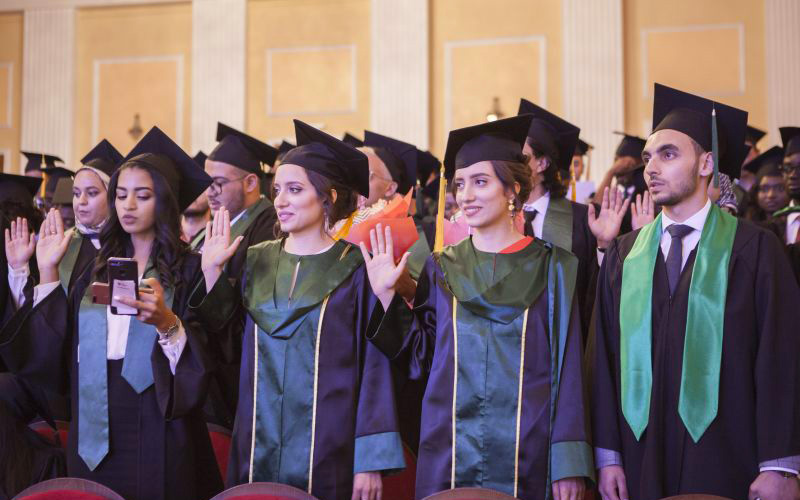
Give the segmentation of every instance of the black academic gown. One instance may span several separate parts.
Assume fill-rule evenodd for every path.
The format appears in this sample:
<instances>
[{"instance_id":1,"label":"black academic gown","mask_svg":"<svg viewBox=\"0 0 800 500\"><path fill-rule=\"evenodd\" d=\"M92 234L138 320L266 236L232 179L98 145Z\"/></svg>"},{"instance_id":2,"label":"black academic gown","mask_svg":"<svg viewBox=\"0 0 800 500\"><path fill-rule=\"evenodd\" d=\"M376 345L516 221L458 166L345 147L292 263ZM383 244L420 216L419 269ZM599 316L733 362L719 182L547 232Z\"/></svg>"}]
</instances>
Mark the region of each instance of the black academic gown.
<instances>
[{"instance_id":1,"label":"black academic gown","mask_svg":"<svg viewBox=\"0 0 800 500\"><path fill-rule=\"evenodd\" d=\"M238 397L240 362L242 347L242 337L231 336L223 340L217 337L210 339L209 351L213 357L217 368L209 386L209 393L205 408L206 420L230 429L233 427ZM270 204L267 208L253 219L242 234L243 238L237 250L228 262L226 269L229 276L240 276L246 261L247 248L261 242L275 239L275 225L277 221L276 211L269 201L263 198L260 202ZM194 249L201 252L204 242L203 235Z\"/></svg>"},{"instance_id":2,"label":"black academic gown","mask_svg":"<svg viewBox=\"0 0 800 500\"><path fill-rule=\"evenodd\" d=\"M779 241L772 234L740 219L733 244L729 267L717 416L696 444L688 433L678 413L678 406L690 281L695 255L693 251L684 267L675 296L670 300L664 256L659 250L654 271L652 309L652 390L649 422L640 440L636 440L622 413L620 395L619 307L623 261L634 244L638 230L617 239L607 252L599 278L597 299L596 346L592 394L594 446L621 452L630 500L654 500L679 494L702 493L737 499L747 498L749 486L758 474L761 462L800 454L800 402L798 391L800 339L797 328L800 294Z\"/></svg>"},{"instance_id":3,"label":"black academic gown","mask_svg":"<svg viewBox=\"0 0 800 500\"><path fill-rule=\"evenodd\" d=\"M791 265L799 286L800 284L800 242L787 246L787 250L789 257Z\"/></svg>"},{"instance_id":4,"label":"black academic gown","mask_svg":"<svg viewBox=\"0 0 800 500\"><path fill-rule=\"evenodd\" d=\"M121 376L122 360L108 361L109 453L94 471L90 471L78 454L78 319L80 301L91 281L91 272L85 272L74 285L68 298L60 286L34 307L29 300L0 332L0 354L12 372L39 386L71 395L73 418L70 425L66 467L70 476L92 480L108 486L128 500L208 499L223 488L202 411L211 368L206 352L206 334L203 326L187 308L188 296L197 277L201 275L199 254L186 254L175 289L172 309L180 317L187 335L187 342L173 376L161 347L156 343L151 354L154 384L138 395Z\"/></svg>"}]
</instances>

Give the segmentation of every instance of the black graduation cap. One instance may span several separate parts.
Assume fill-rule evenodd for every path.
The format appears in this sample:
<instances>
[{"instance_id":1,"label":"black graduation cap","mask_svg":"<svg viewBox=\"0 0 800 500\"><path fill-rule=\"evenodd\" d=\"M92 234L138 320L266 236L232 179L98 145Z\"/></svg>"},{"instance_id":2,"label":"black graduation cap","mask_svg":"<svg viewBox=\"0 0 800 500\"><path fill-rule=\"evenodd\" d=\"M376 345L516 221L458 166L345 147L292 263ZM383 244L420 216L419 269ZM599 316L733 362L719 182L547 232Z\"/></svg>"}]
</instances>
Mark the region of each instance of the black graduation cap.
<instances>
[{"instance_id":1,"label":"black graduation cap","mask_svg":"<svg viewBox=\"0 0 800 500\"><path fill-rule=\"evenodd\" d=\"M295 145L285 140L282 140L282 141L278 148L278 156L279 158L283 157L286 153L295 147L297 147Z\"/></svg>"},{"instance_id":2,"label":"black graduation cap","mask_svg":"<svg viewBox=\"0 0 800 500\"><path fill-rule=\"evenodd\" d=\"M785 157L787 157L800 152L800 127L782 127L778 130L780 131Z\"/></svg>"},{"instance_id":3,"label":"black graduation cap","mask_svg":"<svg viewBox=\"0 0 800 500\"><path fill-rule=\"evenodd\" d=\"M4 201L16 202L22 204L33 205L33 199L37 193L41 184L42 180L38 178L28 176L0 173L0 200Z\"/></svg>"},{"instance_id":4,"label":"black graduation cap","mask_svg":"<svg viewBox=\"0 0 800 500\"><path fill-rule=\"evenodd\" d=\"M45 168L49 168L56 167L56 161L63 164L63 160L56 156L39 153L22 151L22 154L26 157L27 161L24 171L27 172L38 170L42 170Z\"/></svg>"},{"instance_id":5,"label":"black graduation cap","mask_svg":"<svg viewBox=\"0 0 800 500\"><path fill-rule=\"evenodd\" d=\"M123 159L122 154L107 140L103 139L87 154L80 160L83 165L94 168L103 172L111 177Z\"/></svg>"},{"instance_id":6,"label":"black graduation cap","mask_svg":"<svg viewBox=\"0 0 800 500\"><path fill-rule=\"evenodd\" d=\"M685 134L694 140L707 152L713 152L712 127L712 110L715 114L718 139L718 152L715 159L718 170L733 178L738 178L743 161L749 149L745 142L748 112L656 83L654 91L653 126L653 133L666 129L676 130Z\"/></svg>"},{"instance_id":7,"label":"black graduation cap","mask_svg":"<svg viewBox=\"0 0 800 500\"><path fill-rule=\"evenodd\" d=\"M375 153L387 167L393 180L398 184L398 193L405 195L416 183L418 150L414 145L386 136L369 131L365 131L364 145L373 149Z\"/></svg>"},{"instance_id":8,"label":"black graduation cap","mask_svg":"<svg viewBox=\"0 0 800 500\"><path fill-rule=\"evenodd\" d=\"M440 160L438 158L428 151L417 150L417 178L424 185L430 177L431 173L439 171L441 164Z\"/></svg>"},{"instance_id":9,"label":"black graduation cap","mask_svg":"<svg viewBox=\"0 0 800 500\"><path fill-rule=\"evenodd\" d=\"M627 134L623 132L614 131L614 133L623 136L615 151L615 156L618 157L626 157L624 156L632 157L641 162L642 153L646 143L646 140L640 137Z\"/></svg>"},{"instance_id":10,"label":"black graduation cap","mask_svg":"<svg viewBox=\"0 0 800 500\"><path fill-rule=\"evenodd\" d=\"M446 180L452 179L457 169L465 168L482 161L505 161L522 162L524 158L522 152L533 115L525 114L450 131L444 160Z\"/></svg>"},{"instance_id":11,"label":"black graduation cap","mask_svg":"<svg viewBox=\"0 0 800 500\"><path fill-rule=\"evenodd\" d=\"M432 182L426 185L422 189L422 194L434 200L438 199L439 188L441 180L441 176L437 176Z\"/></svg>"},{"instance_id":12,"label":"black graduation cap","mask_svg":"<svg viewBox=\"0 0 800 500\"><path fill-rule=\"evenodd\" d=\"M58 181L63 178L72 178L76 173L63 167L49 167L42 170L45 182L45 193L54 193L57 187Z\"/></svg>"},{"instance_id":13,"label":"black graduation cap","mask_svg":"<svg viewBox=\"0 0 800 500\"><path fill-rule=\"evenodd\" d=\"M520 102L518 114L532 114L533 118L527 135L532 148L547 155L561 171L569 172L572 158L579 140L580 129L574 125L523 98Z\"/></svg>"},{"instance_id":14,"label":"black graduation cap","mask_svg":"<svg viewBox=\"0 0 800 500\"><path fill-rule=\"evenodd\" d=\"M342 141L347 144L351 146L356 148L364 146L364 141L349 133L350 132L345 132Z\"/></svg>"},{"instance_id":15,"label":"black graduation cap","mask_svg":"<svg viewBox=\"0 0 800 500\"><path fill-rule=\"evenodd\" d=\"M204 169L205 167L205 162L208 157L202 150L199 150L195 156L194 155L193 159L200 167Z\"/></svg>"},{"instance_id":16,"label":"black graduation cap","mask_svg":"<svg viewBox=\"0 0 800 500\"><path fill-rule=\"evenodd\" d=\"M275 148L244 133L218 122L216 140L220 142L208 156L210 160L223 162L234 166L247 172L262 175L266 171L265 166L273 166L279 152Z\"/></svg>"},{"instance_id":17,"label":"black graduation cap","mask_svg":"<svg viewBox=\"0 0 800 500\"><path fill-rule=\"evenodd\" d=\"M751 145L754 146L766 135L766 132L753 126L747 125L745 140Z\"/></svg>"},{"instance_id":18,"label":"black graduation cap","mask_svg":"<svg viewBox=\"0 0 800 500\"><path fill-rule=\"evenodd\" d=\"M784 156L783 148L779 146L775 146L760 154L741 168L743 168L748 171L755 174L763 167L768 166L773 166L778 167L782 164Z\"/></svg>"},{"instance_id":19,"label":"black graduation cap","mask_svg":"<svg viewBox=\"0 0 800 500\"><path fill-rule=\"evenodd\" d=\"M294 122L297 146L286 154L281 164L293 164L318 173L330 179L343 184L366 197L369 193L369 169L367 156L350 145L295 118Z\"/></svg>"},{"instance_id":20,"label":"black graduation cap","mask_svg":"<svg viewBox=\"0 0 800 500\"><path fill-rule=\"evenodd\" d=\"M211 185L212 179L188 154L162 131L154 126L134 147L125 158L123 162L143 163L160 172L166 180L178 202L178 208L181 213Z\"/></svg>"},{"instance_id":21,"label":"black graduation cap","mask_svg":"<svg viewBox=\"0 0 800 500\"><path fill-rule=\"evenodd\" d=\"M58 179L51 203L54 205L72 205L73 178L69 177L63 177Z\"/></svg>"},{"instance_id":22,"label":"black graduation cap","mask_svg":"<svg viewBox=\"0 0 800 500\"><path fill-rule=\"evenodd\" d=\"M573 155L578 155L582 156L587 154L589 150L593 149L593 146L584 141L579 138Z\"/></svg>"}]
</instances>

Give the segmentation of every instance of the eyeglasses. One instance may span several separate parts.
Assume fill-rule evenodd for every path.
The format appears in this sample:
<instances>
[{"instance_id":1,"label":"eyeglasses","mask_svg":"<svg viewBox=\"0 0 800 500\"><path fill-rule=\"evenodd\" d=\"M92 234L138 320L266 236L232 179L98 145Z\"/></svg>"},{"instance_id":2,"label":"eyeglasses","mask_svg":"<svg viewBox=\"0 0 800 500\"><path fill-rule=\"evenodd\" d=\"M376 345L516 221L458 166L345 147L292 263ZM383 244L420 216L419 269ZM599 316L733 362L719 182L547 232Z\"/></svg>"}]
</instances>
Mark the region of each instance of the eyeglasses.
<instances>
[{"instance_id":1,"label":"eyeglasses","mask_svg":"<svg viewBox=\"0 0 800 500\"><path fill-rule=\"evenodd\" d=\"M796 163L792 164L789 163L785 163L780 166L780 169L783 173L788 174L792 174L793 172L800 171L800 163Z\"/></svg>"},{"instance_id":2,"label":"eyeglasses","mask_svg":"<svg viewBox=\"0 0 800 500\"><path fill-rule=\"evenodd\" d=\"M216 192L220 192L223 190L224 186L232 182L239 181L245 178L251 174L247 174L239 178L233 179L229 179L221 177L214 178L212 183L209 187L209 190Z\"/></svg>"}]
</instances>

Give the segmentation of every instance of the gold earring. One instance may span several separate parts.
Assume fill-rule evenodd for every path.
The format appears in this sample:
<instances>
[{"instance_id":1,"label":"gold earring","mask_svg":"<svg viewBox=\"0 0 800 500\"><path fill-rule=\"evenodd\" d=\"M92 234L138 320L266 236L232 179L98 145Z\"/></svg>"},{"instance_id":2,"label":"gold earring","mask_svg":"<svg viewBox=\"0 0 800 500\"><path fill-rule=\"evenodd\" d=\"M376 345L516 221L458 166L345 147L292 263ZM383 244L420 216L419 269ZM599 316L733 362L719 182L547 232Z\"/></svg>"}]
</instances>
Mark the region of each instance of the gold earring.
<instances>
[{"instance_id":1,"label":"gold earring","mask_svg":"<svg viewBox=\"0 0 800 500\"><path fill-rule=\"evenodd\" d=\"M515 209L514 203L513 199L509 199L508 202L508 210L512 215L513 217L513 213Z\"/></svg>"}]
</instances>

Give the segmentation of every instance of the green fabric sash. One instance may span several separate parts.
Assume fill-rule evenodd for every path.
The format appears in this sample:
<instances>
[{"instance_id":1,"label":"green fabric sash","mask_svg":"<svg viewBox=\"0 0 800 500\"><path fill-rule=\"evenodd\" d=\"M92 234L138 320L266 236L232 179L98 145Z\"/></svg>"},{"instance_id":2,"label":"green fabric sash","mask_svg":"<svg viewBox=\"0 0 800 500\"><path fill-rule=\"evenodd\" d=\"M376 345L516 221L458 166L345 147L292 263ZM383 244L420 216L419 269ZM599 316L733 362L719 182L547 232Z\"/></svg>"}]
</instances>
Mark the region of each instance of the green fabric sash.
<instances>
[{"instance_id":1,"label":"green fabric sash","mask_svg":"<svg viewBox=\"0 0 800 500\"><path fill-rule=\"evenodd\" d=\"M204 243L205 235L205 229L201 229L189 244L190 250L197 251L201 244Z\"/></svg>"},{"instance_id":2,"label":"green fabric sash","mask_svg":"<svg viewBox=\"0 0 800 500\"><path fill-rule=\"evenodd\" d=\"M418 280L428 256L431 254L429 245L426 237L424 231L420 228L418 232L419 239L410 247L408 251L410 254L407 264L409 271L409 273L413 279Z\"/></svg>"},{"instance_id":3,"label":"green fabric sash","mask_svg":"<svg viewBox=\"0 0 800 500\"><path fill-rule=\"evenodd\" d=\"M106 312L107 306L92 303L91 291L89 287L81 301L78 322L79 345L78 350L79 413L78 418L78 453L91 471L98 466L109 451L109 435L107 357L107 337L108 333ZM157 337L155 328L131 316L122 371L122 376L139 395L154 383L151 356ZM165 287L165 302L171 309L173 300L173 289ZM156 273L148 262L148 270L143 277L155 277Z\"/></svg>"},{"instance_id":4,"label":"green fabric sash","mask_svg":"<svg viewBox=\"0 0 800 500\"><path fill-rule=\"evenodd\" d=\"M246 265L248 279L242 300L255 325L255 398L251 481L275 481L302 487L308 482L312 435L314 394L312 390L317 376L314 357L308 354L316 352L317 330L325 298L353 273L363 261L360 252L344 241L339 241L323 254L302 257L285 253L282 249L283 240L263 242L249 248ZM290 302L288 295L295 267L301 261L294 291Z\"/></svg>"},{"instance_id":5,"label":"green fabric sash","mask_svg":"<svg viewBox=\"0 0 800 500\"><path fill-rule=\"evenodd\" d=\"M545 215L545 219L543 224L542 239L566 250L572 252L573 213L571 204L567 198L551 198Z\"/></svg>"},{"instance_id":6,"label":"green fabric sash","mask_svg":"<svg viewBox=\"0 0 800 500\"><path fill-rule=\"evenodd\" d=\"M717 415L725 307L728 279L728 268L738 220L712 204L697 250L690 285L678 411L691 438L697 443ZM641 230L630 252L624 261L620 302L620 344L621 394L623 414L638 441L649 422L652 382L652 294L654 270L662 233L662 219L660 215Z\"/></svg>"},{"instance_id":7,"label":"green fabric sash","mask_svg":"<svg viewBox=\"0 0 800 500\"><path fill-rule=\"evenodd\" d=\"M782 209L777 211L773 214L774 217L778 217L792 213L800 212L800 205L791 205L787 206Z\"/></svg>"},{"instance_id":8,"label":"green fabric sash","mask_svg":"<svg viewBox=\"0 0 800 500\"><path fill-rule=\"evenodd\" d=\"M478 484L514 495L516 431L521 350L525 348L522 340L524 319L523 314L543 291L547 291L549 332L552 358L551 393L551 423L555 417L555 406L568 331L578 260L565 250L536 240L523 250L510 254L494 254L476 251L470 237L456 245L447 247L436 256L445 276L445 284L458 301L456 308L457 347L456 426L456 485Z\"/></svg>"},{"instance_id":9,"label":"green fabric sash","mask_svg":"<svg viewBox=\"0 0 800 500\"><path fill-rule=\"evenodd\" d=\"M232 225L230 235L231 242L239 236L243 235L245 231L249 228L253 221L263 212L272 206L271 202L266 198L262 196L257 203L246 209L239 219ZM204 243L205 235L205 229L202 229L190 244L190 248L195 251Z\"/></svg>"},{"instance_id":10,"label":"green fabric sash","mask_svg":"<svg viewBox=\"0 0 800 500\"><path fill-rule=\"evenodd\" d=\"M58 266L59 276L62 288L67 295L68 293L68 287L71 277L73 271L79 255L83 240L83 237L79 231L75 228L73 228L69 236L70 240L65 254Z\"/></svg>"}]
</instances>

